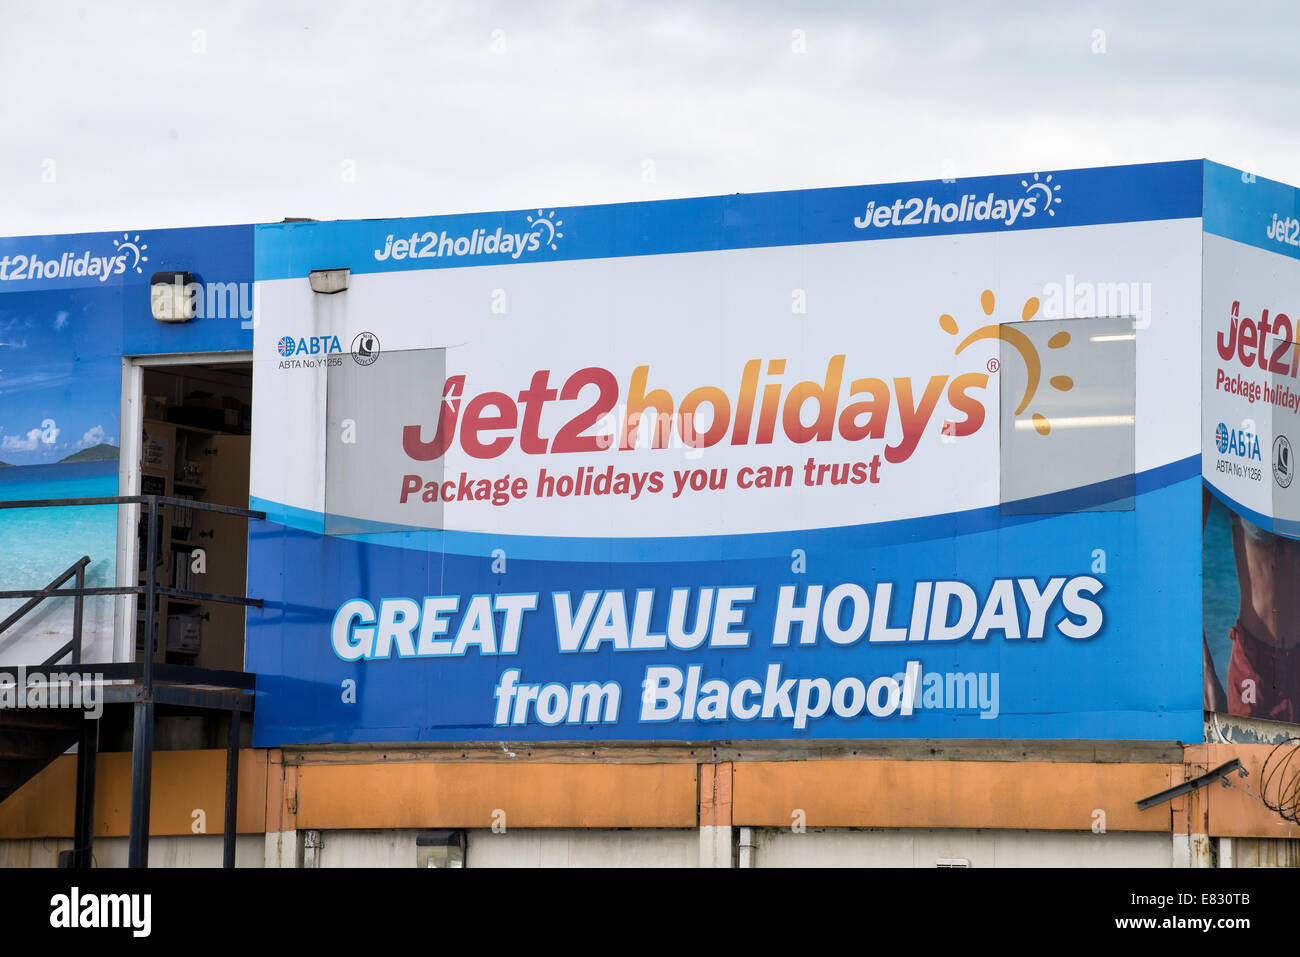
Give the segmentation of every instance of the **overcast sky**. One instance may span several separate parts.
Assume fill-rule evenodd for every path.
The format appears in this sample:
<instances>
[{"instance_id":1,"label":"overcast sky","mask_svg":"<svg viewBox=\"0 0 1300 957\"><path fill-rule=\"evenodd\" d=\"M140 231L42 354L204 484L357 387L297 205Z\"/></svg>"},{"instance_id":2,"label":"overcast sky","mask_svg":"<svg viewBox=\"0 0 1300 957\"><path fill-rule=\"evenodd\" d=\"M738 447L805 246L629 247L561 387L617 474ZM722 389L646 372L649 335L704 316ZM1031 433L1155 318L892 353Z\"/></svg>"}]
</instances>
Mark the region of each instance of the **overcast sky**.
<instances>
[{"instance_id":1,"label":"overcast sky","mask_svg":"<svg viewBox=\"0 0 1300 957\"><path fill-rule=\"evenodd\" d=\"M552 2L165 2L0 0L0 235L276 221L288 216L354 218L555 206L1206 157L1300 185L1300 114L1296 75L1297 5L1279 3L1240 10L1219 3L1047 4Z\"/></svg>"}]
</instances>

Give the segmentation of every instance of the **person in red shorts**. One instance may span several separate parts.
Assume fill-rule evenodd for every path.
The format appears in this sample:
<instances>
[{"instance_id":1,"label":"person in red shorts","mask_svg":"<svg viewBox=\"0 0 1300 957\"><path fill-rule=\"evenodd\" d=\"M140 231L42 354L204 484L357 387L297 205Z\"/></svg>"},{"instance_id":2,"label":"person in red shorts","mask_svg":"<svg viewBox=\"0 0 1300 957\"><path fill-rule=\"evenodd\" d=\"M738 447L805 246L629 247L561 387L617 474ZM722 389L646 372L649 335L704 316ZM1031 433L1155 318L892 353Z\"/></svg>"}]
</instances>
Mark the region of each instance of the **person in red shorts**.
<instances>
[{"instance_id":1,"label":"person in red shorts","mask_svg":"<svg viewBox=\"0 0 1300 957\"><path fill-rule=\"evenodd\" d=\"M1229 714L1295 722L1300 714L1300 578L1300 542L1278 536L1233 513L1232 535L1240 597L1238 618L1230 633L1232 646L1225 692Z\"/></svg>"}]
</instances>

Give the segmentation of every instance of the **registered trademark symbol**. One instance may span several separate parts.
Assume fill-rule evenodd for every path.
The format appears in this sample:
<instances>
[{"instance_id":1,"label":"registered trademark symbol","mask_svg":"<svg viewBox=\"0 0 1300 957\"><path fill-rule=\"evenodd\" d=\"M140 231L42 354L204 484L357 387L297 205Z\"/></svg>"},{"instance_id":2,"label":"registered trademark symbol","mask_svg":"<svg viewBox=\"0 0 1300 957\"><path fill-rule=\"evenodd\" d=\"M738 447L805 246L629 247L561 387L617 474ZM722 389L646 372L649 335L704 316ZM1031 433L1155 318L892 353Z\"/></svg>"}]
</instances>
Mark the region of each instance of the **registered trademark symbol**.
<instances>
[{"instance_id":1,"label":"registered trademark symbol","mask_svg":"<svg viewBox=\"0 0 1300 957\"><path fill-rule=\"evenodd\" d=\"M1000 365L999 359L995 357L988 360L986 367L989 373L995 373L999 371Z\"/></svg>"}]
</instances>

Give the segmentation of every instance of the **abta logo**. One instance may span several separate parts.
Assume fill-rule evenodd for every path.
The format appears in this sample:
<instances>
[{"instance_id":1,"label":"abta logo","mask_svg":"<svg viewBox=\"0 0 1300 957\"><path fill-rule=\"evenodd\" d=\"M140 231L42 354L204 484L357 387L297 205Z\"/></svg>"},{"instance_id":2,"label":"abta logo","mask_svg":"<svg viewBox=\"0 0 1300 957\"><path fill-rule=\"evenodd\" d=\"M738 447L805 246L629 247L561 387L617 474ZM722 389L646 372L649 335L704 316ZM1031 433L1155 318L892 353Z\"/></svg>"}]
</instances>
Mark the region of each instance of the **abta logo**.
<instances>
[{"instance_id":1,"label":"abta logo","mask_svg":"<svg viewBox=\"0 0 1300 957\"><path fill-rule=\"evenodd\" d=\"M1259 438L1257 434L1246 429L1229 429L1225 423L1220 422L1216 428L1215 437L1216 446L1220 454L1231 455L1250 460L1261 460L1261 453Z\"/></svg>"},{"instance_id":2,"label":"abta logo","mask_svg":"<svg viewBox=\"0 0 1300 957\"><path fill-rule=\"evenodd\" d=\"M277 348L278 353L282 356L291 356L295 353L296 345L295 340L289 336L284 336L278 341Z\"/></svg>"}]
</instances>

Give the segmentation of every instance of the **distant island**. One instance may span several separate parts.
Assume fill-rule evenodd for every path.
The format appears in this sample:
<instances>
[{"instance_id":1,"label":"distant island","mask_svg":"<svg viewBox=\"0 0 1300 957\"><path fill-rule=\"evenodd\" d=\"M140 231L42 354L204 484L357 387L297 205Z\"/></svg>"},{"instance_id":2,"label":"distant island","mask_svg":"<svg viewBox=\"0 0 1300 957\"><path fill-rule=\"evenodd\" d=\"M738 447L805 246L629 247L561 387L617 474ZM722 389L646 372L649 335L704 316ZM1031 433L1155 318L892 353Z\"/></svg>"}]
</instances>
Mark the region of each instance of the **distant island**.
<instances>
[{"instance_id":1,"label":"distant island","mask_svg":"<svg viewBox=\"0 0 1300 957\"><path fill-rule=\"evenodd\" d=\"M11 463L0 461L0 467L12 467Z\"/></svg>"},{"instance_id":2,"label":"distant island","mask_svg":"<svg viewBox=\"0 0 1300 957\"><path fill-rule=\"evenodd\" d=\"M60 464L76 462L118 460L120 448L111 444L103 443L79 451L60 460Z\"/></svg>"}]
</instances>

